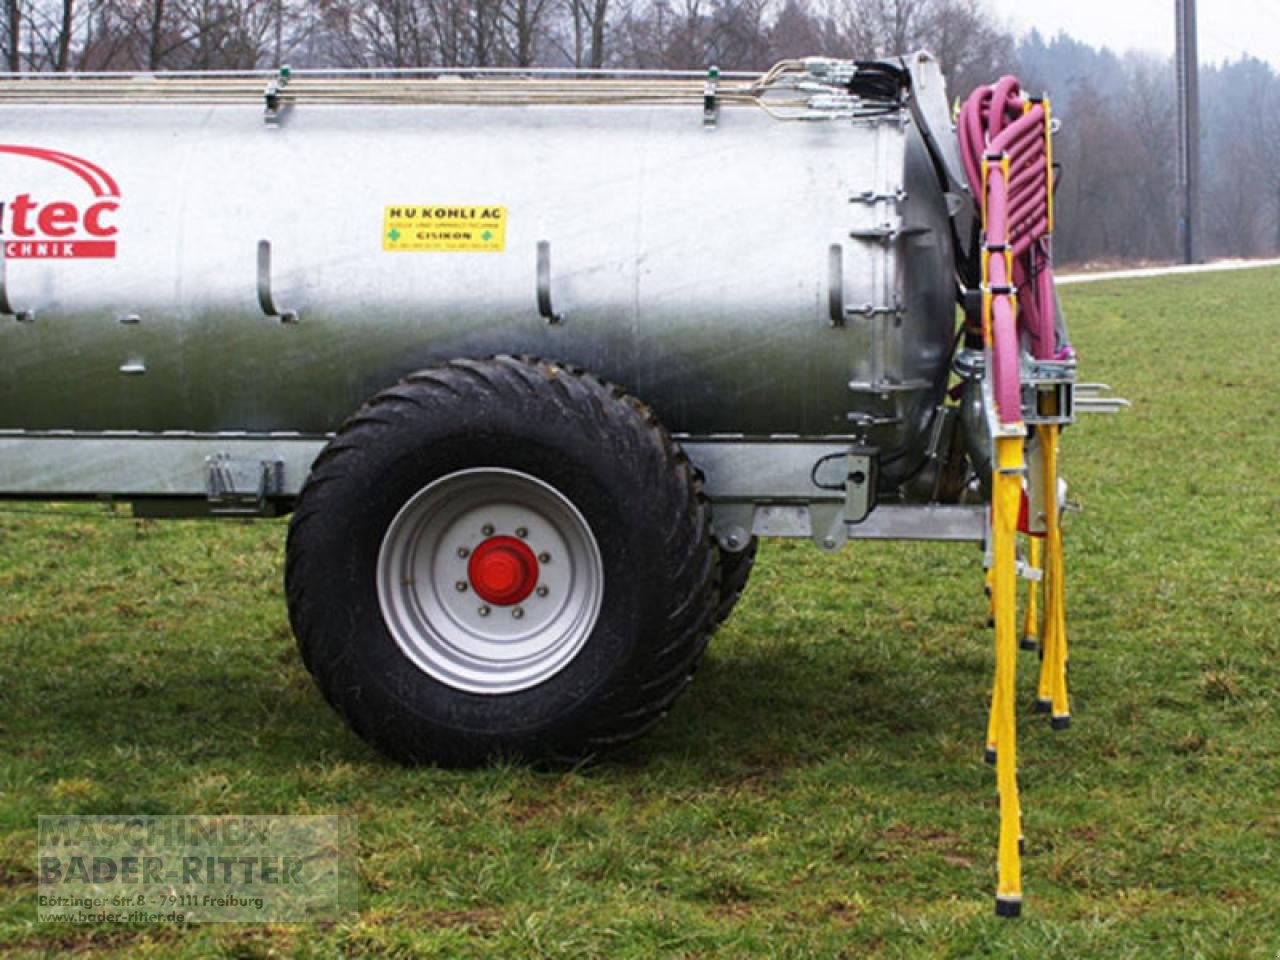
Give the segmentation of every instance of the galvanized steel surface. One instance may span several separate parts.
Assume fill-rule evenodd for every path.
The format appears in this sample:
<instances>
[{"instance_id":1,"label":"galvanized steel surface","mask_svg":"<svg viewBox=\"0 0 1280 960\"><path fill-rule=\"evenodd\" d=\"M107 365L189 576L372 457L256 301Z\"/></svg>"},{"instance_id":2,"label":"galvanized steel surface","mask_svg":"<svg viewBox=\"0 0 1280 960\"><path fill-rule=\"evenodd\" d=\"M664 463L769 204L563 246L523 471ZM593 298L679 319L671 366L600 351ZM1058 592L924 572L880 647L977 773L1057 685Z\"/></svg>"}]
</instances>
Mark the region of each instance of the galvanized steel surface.
<instances>
[{"instance_id":1,"label":"galvanized steel surface","mask_svg":"<svg viewBox=\"0 0 1280 960\"><path fill-rule=\"evenodd\" d=\"M65 222L39 211L56 202L84 210L97 199L84 176L68 166L0 150L0 200L6 201L4 292L14 310L34 313L30 322L0 321L0 428L34 430L331 431L366 399L407 372L456 357L525 352L579 365L617 382L653 406L671 430L692 434L848 434L862 421L883 450L917 449L946 367L953 321L950 238L945 201L906 112L881 119L785 123L754 107L725 105L712 128L703 128L701 109L682 105L456 106L301 104L272 128L259 104L0 104L4 144L51 150L90 161L118 183L118 207L99 218L114 228L115 257L34 259L14 247L14 200L28 194L27 227ZM383 208L399 204L505 206L506 234L502 252L384 251ZM549 325L538 312L538 243L548 250L547 292L564 322ZM259 289L259 243L270 243L268 293L278 314L297 311L296 324L265 315ZM845 323L833 325L830 305L835 281Z\"/></svg>"}]
</instances>

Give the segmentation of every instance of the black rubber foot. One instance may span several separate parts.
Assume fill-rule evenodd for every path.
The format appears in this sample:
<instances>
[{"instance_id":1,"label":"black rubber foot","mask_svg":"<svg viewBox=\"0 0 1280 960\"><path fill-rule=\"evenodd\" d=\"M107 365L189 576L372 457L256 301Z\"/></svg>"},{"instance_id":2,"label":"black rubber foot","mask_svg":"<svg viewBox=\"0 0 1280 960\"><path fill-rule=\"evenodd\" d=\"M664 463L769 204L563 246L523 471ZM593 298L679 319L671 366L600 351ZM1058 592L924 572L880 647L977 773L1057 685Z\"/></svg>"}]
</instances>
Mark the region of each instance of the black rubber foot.
<instances>
[{"instance_id":1,"label":"black rubber foot","mask_svg":"<svg viewBox=\"0 0 1280 960\"><path fill-rule=\"evenodd\" d=\"M1052 706L1052 701L1044 699L1036 699L1034 706L1034 712L1038 714L1046 714L1051 712Z\"/></svg>"},{"instance_id":2,"label":"black rubber foot","mask_svg":"<svg viewBox=\"0 0 1280 960\"><path fill-rule=\"evenodd\" d=\"M987 628L994 628L994 618L988 616L986 623Z\"/></svg>"},{"instance_id":3,"label":"black rubber foot","mask_svg":"<svg viewBox=\"0 0 1280 960\"><path fill-rule=\"evenodd\" d=\"M1019 855L1024 857L1025 853L1025 840L1023 837L1019 837L1018 842L1018 847Z\"/></svg>"},{"instance_id":4,"label":"black rubber foot","mask_svg":"<svg viewBox=\"0 0 1280 960\"><path fill-rule=\"evenodd\" d=\"M1021 900L997 897L996 900L996 915L1001 917L1014 918L1019 917L1021 912Z\"/></svg>"},{"instance_id":5,"label":"black rubber foot","mask_svg":"<svg viewBox=\"0 0 1280 960\"><path fill-rule=\"evenodd\" d=\"M1053 716L1051 719L1051 729L1055 731L1062 731L1069 728L1071 718L1069 714L1062 716Z\"/></svg>"},{"instance_id":6,"label":"black rubber foot","mask_svg":"<svg viewBox=\"0 0 1280 960\"><path fill-rule=\"evenodd\" d=\"M1023 636L1020 640L1019 645L1021 650L1028 651L1033 651L1039 649L1039 644L1036 638L1027 636Z\"/></svg>"},{"instance_id":7,"label":"black rubber foot","mask_svg":"<svg viewBox=\"0 0 1280 960\"><path fill-rule=\"evenodd\" d=\"M995 765L997 756L995 748L991 747L984 748L983 757L984 762L991 765Z\"/></svg>"}]
</instances>

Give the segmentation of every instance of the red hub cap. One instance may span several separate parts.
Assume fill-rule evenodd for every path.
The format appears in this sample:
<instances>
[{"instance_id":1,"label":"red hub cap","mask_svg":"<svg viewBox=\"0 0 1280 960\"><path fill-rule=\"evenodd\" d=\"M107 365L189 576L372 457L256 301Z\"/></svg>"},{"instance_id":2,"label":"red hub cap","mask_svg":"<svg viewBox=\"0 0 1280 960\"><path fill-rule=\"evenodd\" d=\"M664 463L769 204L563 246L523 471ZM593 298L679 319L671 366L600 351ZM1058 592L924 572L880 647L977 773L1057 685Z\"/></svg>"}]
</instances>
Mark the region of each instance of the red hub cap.
<instances>
[{"instance_id":1,"label":"red hub cap","mask_svg":"<svg viewBox=\"0 0 1280 960\"><path fill-rule=\"evenodd\" d=\"M468 563L468 578L477 595L487 603L499 606L510 606L521 602L533 591L538 579L538 566L534 554L526 544L515 538L507 536L496 536L488 539L475 548Z\"/></svg>"}]
</instances>

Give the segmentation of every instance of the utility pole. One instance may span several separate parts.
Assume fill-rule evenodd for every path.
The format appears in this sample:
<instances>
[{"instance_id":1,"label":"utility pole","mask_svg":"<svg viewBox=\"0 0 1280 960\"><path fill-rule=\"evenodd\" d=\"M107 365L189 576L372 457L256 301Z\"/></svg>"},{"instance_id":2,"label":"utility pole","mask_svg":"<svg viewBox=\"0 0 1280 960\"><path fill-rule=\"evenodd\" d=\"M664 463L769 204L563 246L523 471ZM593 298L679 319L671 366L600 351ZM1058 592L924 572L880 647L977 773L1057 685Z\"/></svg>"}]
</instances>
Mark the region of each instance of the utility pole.
<instances>
[{"instance_id":1,"label":"utility pole","mask_svg":"<svg viewBox=\"0 0 1280 960\"><path fill-rule=\"evenodd\" d=\"M1177 171L1178 211L1178 255L1182 263L1200 263L1200 164L1197 32L1195 0L1176 0L1176 70L1178 118L1178 167Z\"/></svg>"}]
</instances>

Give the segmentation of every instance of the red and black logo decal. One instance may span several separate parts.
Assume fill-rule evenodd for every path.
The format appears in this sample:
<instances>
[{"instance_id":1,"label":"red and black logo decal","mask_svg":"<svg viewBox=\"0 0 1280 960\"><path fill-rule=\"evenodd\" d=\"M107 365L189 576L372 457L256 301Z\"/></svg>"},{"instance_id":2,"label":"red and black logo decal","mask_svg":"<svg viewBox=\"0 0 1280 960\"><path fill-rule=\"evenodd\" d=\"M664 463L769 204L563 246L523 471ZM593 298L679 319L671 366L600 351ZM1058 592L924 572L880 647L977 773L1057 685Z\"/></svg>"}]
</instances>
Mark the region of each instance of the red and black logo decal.
<instances>
[{"instance_id":1,"label":"red and black logo decal","mask_svg":"<svg viewBox=\"0 0 1280 960\"><path fill-rule=\"evenodd\" d=\"M115 257L117 227L114 220L120 206L120 190L114 178L99 166L85 159L63 152L36 147L0 144L0 154L8 154L48 162L70 172L89 189L92 197L76 199L61 196L39 197L24 192L0 202L0 236L3 240L5 257L13 259L36 258L82 259Z\"/></svg>"}]
</instances>

